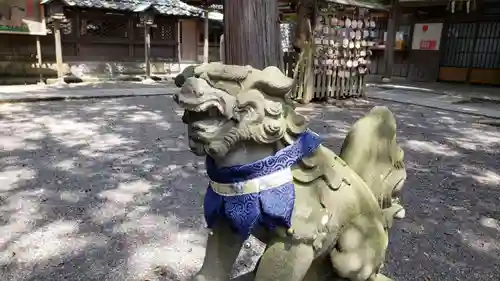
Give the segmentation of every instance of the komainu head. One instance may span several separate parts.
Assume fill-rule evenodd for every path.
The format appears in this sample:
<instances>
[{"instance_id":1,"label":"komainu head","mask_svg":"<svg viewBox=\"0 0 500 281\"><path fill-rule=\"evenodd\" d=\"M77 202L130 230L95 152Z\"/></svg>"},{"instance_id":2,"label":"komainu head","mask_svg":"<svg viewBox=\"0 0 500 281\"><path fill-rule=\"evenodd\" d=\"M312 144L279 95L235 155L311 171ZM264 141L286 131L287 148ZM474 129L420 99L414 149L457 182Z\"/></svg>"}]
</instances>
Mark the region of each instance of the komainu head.
<instances>
[{"instance_id":1,"label":"komainu head","mask_svg":"<svg viewBox=\"0 0 500 281\"><path fill-rule=\"evenodd\" d=\"M185 110L182 120L187 126L190 148L197 155L202 156L207 154L216 159L224 156L240 142L255 142L259 144L267 144L281 142L285 145L291 143L295 136L306 130L306 118L295 113L293 103L289 97L293 81L287 77L276 67L268 67L263 70L258 70L248 66L241 66L225 65L218 63L210 63L191 68L176 78L176 84L181 87L180 93L174 95L175 102Z\"/></svg>"}]
</instances>

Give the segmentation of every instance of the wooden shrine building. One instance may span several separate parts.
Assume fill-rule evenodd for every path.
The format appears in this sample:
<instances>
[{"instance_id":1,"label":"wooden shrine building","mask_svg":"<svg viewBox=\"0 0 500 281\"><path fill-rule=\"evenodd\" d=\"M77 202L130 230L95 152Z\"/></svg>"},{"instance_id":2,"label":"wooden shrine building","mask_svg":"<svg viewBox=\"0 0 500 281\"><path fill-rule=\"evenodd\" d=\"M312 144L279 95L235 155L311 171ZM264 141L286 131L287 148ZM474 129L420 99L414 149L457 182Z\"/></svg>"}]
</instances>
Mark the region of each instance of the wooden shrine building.
<instances>
[{"instance_id":1,"label":"wooden shrine building","mask_svg":"<svg viewBox=\"0 0 500 281\"><path fill-rule=\"evenodd\" d=\"M73 79L86 78L124 79L131 77L162 75L177 72L187 65L202 62L203 56L203 24L204 10L177 0L157 0L151 4L144 1L131 0L33 0L39 3L44 22L47 26L46 31L35 36L14 32L0 30L0 81L18 79L18 83L35 83L41 73L43 78L68 77ZM222 16L212 12L209 16L210 22L210 32L221 34ZM211 40L216 43L210 46L210 60L218 62L218 40ZM37 41L39 46L41 64L37 59Z\"/></svg>"}]
</instances>

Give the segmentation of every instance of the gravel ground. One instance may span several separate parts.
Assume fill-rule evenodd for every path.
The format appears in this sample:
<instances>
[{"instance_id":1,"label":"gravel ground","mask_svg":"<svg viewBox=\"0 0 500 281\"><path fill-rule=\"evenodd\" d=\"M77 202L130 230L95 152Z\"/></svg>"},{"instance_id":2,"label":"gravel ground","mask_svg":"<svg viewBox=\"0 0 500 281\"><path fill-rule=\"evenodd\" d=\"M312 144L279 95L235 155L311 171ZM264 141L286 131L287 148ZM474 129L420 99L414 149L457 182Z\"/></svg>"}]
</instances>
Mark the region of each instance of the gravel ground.
<instances>
[{"instance_id":1,"label":"gravel ground","mask_svg":"<svg viewBox=\"0 0 500 281\"><path fill-rule=\"evenodd\" d=\"M105 281L185 280L199 268L203 257L206 232L201 212L202 195L206 185L203 160L195 157L188 151L178 109L168 96L104 100L0 105L0 260L0 281L96 280ZM500 135L499 128L475 124L473 117L406 105L385 103L396 113L399 123L399 140L405 150L409 176L403 196L407 209L407 218L396 224L391 234L389 261L385 270L398 281L423 280L453 281L458 280L500 280L500 184L499 164ZM338 152L349 125L370 108L357 106L342 110L332 106L310 105L299 109L312 119L311 127L324 137L328 146ZM237 276L248 271L261 249L257 242L249 241L257 247L243 250L234 272Z\"/></svg>"}]
</instances>

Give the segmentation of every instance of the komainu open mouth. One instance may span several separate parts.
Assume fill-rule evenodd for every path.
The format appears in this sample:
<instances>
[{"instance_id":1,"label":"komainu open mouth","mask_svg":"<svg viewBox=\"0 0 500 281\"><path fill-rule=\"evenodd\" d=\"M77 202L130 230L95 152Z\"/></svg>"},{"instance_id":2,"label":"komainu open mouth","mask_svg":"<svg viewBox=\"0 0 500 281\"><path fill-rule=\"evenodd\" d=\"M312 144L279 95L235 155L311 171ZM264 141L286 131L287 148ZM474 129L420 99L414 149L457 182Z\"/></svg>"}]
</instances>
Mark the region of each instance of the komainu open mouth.
<instances>
[{"instance_id":1,"label":"komainu open mouth","mask_svg":"<svg viewBox=\"0 0 500 281\"><path fill-rule=\"evenodd\" d=\"M207 126L221 125L230 119L221 112L221 108L213 105L202 107L197 107L193 110L185 109L182 119L185 124L192 124L193 128L199 129L205 131L208 129Z\"/></svg>"},{"instance_id":2,"label":"komainu open mouth","mask_svg":"<svg viewBox=\"0 0 500 281\"><path fill-rule=\"evenodd\" d=\"M218 116L223 117L224 115L224 110L220 103L218 101L214 100L208 100L197 104L187 104L180 105L187 111L189 111L195 113L204 113L209 116L213 117L217 117Z\"/></svg>"}]
</instances>

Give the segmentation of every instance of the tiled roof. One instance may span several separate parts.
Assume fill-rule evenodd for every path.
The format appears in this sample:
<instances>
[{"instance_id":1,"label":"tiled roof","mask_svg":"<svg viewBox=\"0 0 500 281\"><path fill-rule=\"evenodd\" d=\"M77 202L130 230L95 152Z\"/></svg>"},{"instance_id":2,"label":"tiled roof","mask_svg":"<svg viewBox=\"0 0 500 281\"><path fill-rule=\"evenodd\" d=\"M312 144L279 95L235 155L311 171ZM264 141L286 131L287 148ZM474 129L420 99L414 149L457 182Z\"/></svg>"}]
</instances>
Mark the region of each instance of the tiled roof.
<instances>
[{"instance_id":1,"label":"tiled roof","mask_svg":"<svg viewBox=\"0 0 500 281\"><path fill-rule=\"evenodd\" d=\"M330 2L344 5L349 6L363 7L364 8L376 10L387 10L390 8L388 4L389 1L385 0L326 0L326 2Z\"/></svg>"},{"instance_id":2,"label":"tiled roof","mask_svg":"<svg viewBox=\"0 0 500 281\"><path fill-rule=\"evenodd\" d=\"M354 6L377 10L387 10L390 4L390 0L324 0L324 2L329 2L336 3L349 6ZM223 0L207 0L209 5L209 9L218 10L223 10ZM277 4L281 7L291 6L292 0L279 0ZM204 1L200 0L182 0L187 3L199 6ZM437 0L406 0L407 1L418 1L423 2L427 1L429 2ZM468 1L466 0L455 0L458 1ZM399 0L401 2L405 0L403 0Z\"/></svg>"},{"instance_id":3,"label":"tiled roof","mask_svg":"<svg viewBox=\"0 0 500 281\"><path fill-rule=\"evenodd\" d=\"M179 0L153 0L149 1L139 0L61 0L65 5L86 8L106 9L125 11L141 12L150 9L156 10L160 14L164 15L194 17L201 17L203 13L203 10L197 7L189 5ZM41 3L46 4L54 0L42 0Z\"/></svg>"},{"instance_id":4,"label":"tiled roof","mask_svg":"<svg viewBox=\"0 0 500 281\"><path fill-rule=\"evenodd\" d=\"M211 4L209 7L209 9L216 10L223 10L223 5L221 4Z\"/></svg>"}]
</instances>

